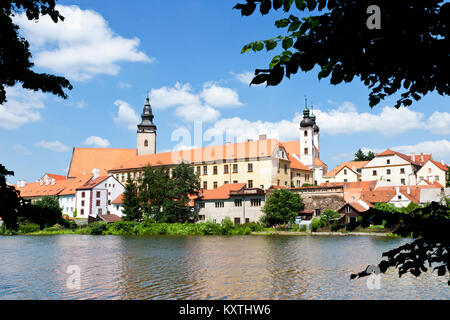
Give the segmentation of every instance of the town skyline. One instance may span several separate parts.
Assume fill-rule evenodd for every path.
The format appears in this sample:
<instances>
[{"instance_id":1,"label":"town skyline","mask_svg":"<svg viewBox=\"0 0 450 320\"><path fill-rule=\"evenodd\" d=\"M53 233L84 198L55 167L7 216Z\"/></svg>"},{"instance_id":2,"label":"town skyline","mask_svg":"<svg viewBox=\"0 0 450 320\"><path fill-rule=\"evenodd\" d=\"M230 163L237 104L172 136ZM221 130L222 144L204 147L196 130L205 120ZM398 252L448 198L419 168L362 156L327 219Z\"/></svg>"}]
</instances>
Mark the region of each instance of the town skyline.
<instances>
[{"instance_id":1,"label":"town skyline","mask_svg":"<svg viewBox=\"0 0 450 320\"><path fill-rule=\"evenodd\" d=\"M268 63L267 55L248 53L241 56L240 49L247 43L274 34L275 30L263 17L242 18L238 12L232 10L233 2L211 4L204 1L182 2L173 7L162 2L150 3L136 2L125 7L117 1L107 2L69 1L58 1L67 20L54 25L17 20L31 44L31 50L37 70L63 75L69 78L74 86L67 101L39 93L30 93L18 87L8 89L8 102L0 107L0 153L6 167L16 173L8 180L14 184L17 180L36 181L45 173L67 174L73 147L136 148L136 129L145 99L149 95L158 128L157 153L172 150L180 141L171 141L175 130L187 130L194 137L194 121L202 121L203 130L223 135L227 129L242 139L256 139L259 134L271 135L269 131L278 131L280 141L298 140L300 132L299 127L305 94L313 107L321 133L321 158L331 170L344 161L352 161L358 148L380 152L387 148L408 154L431 153L436 161L450 162L450 115L446 110L446 98L433 93L408 108L393 109L395 97L387 99L372 109L368 105L368 90L356 81L345 85L331 86L327 80L318 81L314 74L301 74L275 87L248 86L254 69ZM77 50L97 51L100 39L102 49L89 61L70 53ZM138 9L146 13L137 19L126 19L127 25L120 20L124 16L131 17ZM203 20L204 24L187 23L193 20ZM77 28L76 21L83 21L83 27ZM203 141L203 146L211 145L211 141Z\"/></svg>"}]
</instances>

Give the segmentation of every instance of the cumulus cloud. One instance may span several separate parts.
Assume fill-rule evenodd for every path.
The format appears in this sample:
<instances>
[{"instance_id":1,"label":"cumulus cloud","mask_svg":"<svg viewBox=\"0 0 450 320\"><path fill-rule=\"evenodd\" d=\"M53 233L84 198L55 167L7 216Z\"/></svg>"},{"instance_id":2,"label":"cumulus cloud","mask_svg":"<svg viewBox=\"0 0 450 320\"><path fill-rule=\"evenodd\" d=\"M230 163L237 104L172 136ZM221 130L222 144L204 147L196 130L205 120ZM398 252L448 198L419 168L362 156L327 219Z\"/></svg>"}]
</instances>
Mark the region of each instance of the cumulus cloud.
<instances>
[{"instance_id":1,"label":"cumulus cloud","mask_svg":"<svg viewBox=\"0 0 450 320\"><path fill-rule=\"evenodd\" d=\"M251 82L254 76L254 73L250 72L244 72L237 74L231 73L234 75L235 79L242 83L246 85L250 85Z\"/></svg>"},{"instance_id":2,"label":"cumulus cloud","mask_svg":"<svg viewBox=\"0 0 450 320\"><path fill-rule=\"evenodd\" d=\"M38 142L34 145L36 146L50 150L56 152L64 152L69 150L69 147L68 147L59 141L58 140L54 141L47 141L43 140Z\"/></svg>"},{"instance_id":3,"label":"cumulus cloud","mask_svg":"<svg viewBox=\"0 0 450 320\"><path fill-rule=\"evenodd\" d=\"M37 122L41 120L41 114L39 110L44 108L44 94L37 92L23 89L19 87L6 87L6 95L8 100L9 101L0 106L0 127L7 129L16 129L27 123Z\"/></svg>"},{"instance_id":4,"label":"cumulus cloud","mask_svg":"<svg viewBox=\"0 0 450 320\"><path fill-rule=\"evenodd\" d=\"M421 152L426 153L431 153L434 159L438 161L442 159L447 159L447 162L450 158L450 141L443 139L444 140L432 141L424 141L414 145L405 145L393 147L390 149L400 152L408 154L414 153L419 155Z\"/></svg>"},{"instance_id":5,"label":"cumulus cloud","mask_svg":"<svg viewBox=\"0 0 450 320\"><path fill-rule=\"evenodd\" d=\"M217 85L213 83L205 83L201 92L196 94L189 83L183 84L178 82L172 87L164 87L152 89L149 95L152 106L156 109L162 109L175 108L175 115L188 122L196 121L211 122L217 120L221 113L215 108L228 107L236 107L244 105L239 101L238 94L235 90Z\"/></svg>"},{"instance_id":6,"label":"cumulus cloud","mask_svg":"<svg viewBox=\"0 0 450 320\"><path fill-rule=\"evenodd\" d=\"M96 136L91 136L87 138L86 139L84 142L85 145L89 145L98 147L103 148L109 147L110 143L107 139Z\"/></svg>"},{"instance_id":7,"label":"cumulus cloud","mask_svg":"<svg viewBox=\"0 0 450 320\"><path fill-rule=\"evenodd\" d=\"M434 133L438 134L442 134L446 135L450 134L450 113L445 112L441 112L435 111L429 118L426 125L429 130Z\"/></svg>"},{"instance_id":8,"label":"cumulus cloud","mask_svg":"<svg viewBox=\"0 0 450 320\"><path fill-rule=\"evenodd\" d=\"M47 68L57 73L61 73L72 80L87 80L98 74L118 75L120 68L118 63L123 61L136 62L150 62L154 60L138 49L140 42L138 38L128 39L116 34L110 29L106 20L98 13L92 10L82 10L77 5L67 6L57 5L56 8L66 19L55 24L48 16L43 16L37 21L29 21L24 12L15 16L14 22L20 26L26 37L30 42L34 60L37 66Z\"/></svg>"},{"instance_id":9,"label":"cumulus cloud","mask_svg":"<svg viewBox=\"0 0 450 320\"><path fill-rule=\"evenodd\" d=\"M118 88L123 89L127 89L131 88L131 84L128 83L123 81L119 81L117 85Z\"/></svg>"},{"instance_id":10,"label":"cumulus cloud","mask_svg":"<svg viewBox=\"0 0 450 320\"><path fill-rule=\"evenodd\" d=\"M236 91L232 89L218 86L214 84L205 84L201 93L200 92L200 96L204 99L206 103L216 107L227 107L240 106L244 105L239 101L238 95Z\"/></svg>"},{"instance_id":11,"label":"cumulus cloud","mask_svg":"<svg viewBox=\"0 0 450 320\"><path fill-rule=\"evenodd\" d=\"M122 100L115 100L114 105L118 107L118 112L116 117L114 117L114 121L118 126L125 127L130 130L136 130L136 126L138 125L139 121L139 117L136 111L126 102Z\"/></svg>"}]
</instances>

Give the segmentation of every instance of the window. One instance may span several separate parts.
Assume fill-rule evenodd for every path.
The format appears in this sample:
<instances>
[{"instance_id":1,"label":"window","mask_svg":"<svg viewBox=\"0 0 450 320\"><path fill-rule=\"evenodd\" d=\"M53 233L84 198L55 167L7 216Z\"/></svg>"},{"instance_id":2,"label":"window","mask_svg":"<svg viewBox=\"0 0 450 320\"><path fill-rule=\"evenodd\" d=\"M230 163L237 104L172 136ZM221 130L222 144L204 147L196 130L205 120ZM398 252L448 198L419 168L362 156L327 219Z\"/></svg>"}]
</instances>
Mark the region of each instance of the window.
<instances>
[{"instance_id":1,"label":"window","mask_svg":"<svg viewBox=\"0 0 450 320\"><path fill-rule=\"evenodd\" d=\"M296 184L297 187L301 187L301 182L302 181L298 180L297 179Z\"/></svg>"},{"instance_id":2,"label":"window","mask_svg":"<svg viewBox=\"0 0 450 320\"><path fill-rule=\"evenodd\" d=\"M280 186L280 180L278 178L277 182L277 186Z\"/></svg>"},{"instance_id":3,"label":"window","mask_svg":"<svg viewBox=\"0 0 450 320\"><path fill-rule=\"evenodd\" d=\"M215 203L215 207L218 208L223 208L224 206L224 202L222 201L216 201Z\"/></svg>"},{"instance_id":4,"label":"window","mask_svg":"<svg viewBox=\"0 0 450 320\"><path fill-rule=\"evenodd\" d=\"M197 174L200 175L201 173L201 167L199 166L197 166Z\"/></svg>"},{"instance_id":5,"label":"window","mask_svg":"<svg viewBox=\"0 0 450 320\"><path fill-rule=\"evenodd\" d=\"M345 184L347 181L348 183L348 179L344 179Z\"/></svg>"},{"instance_id":6,"label":"window","mask_svg":"<svg viewBox=\"0 0 450 320\"><path fill-rule=\"evenodd\" d=\"M121 177L121 181L124 182L125 180L125 174L122 174Z\"/></svg>"},{"instance_id":7,"label":"window","mask_svg":"<svg viewBox=\"0 0 450 320\"><path fill-rule=\"evenodd\" d=\"M287 166L285 163L284 168L284 173L287 174Z\"/></svg>"},{"instance_id":8,"label":"window","mask_svg":"<svg viewBox=\"0 0 450 320\"><path fill-rule=\"evenodd\" d=\"M207 190L207 181L204 181L203 184L203 189Z\"/></svg>"},{"instance_id":9,"label":"window","mask_svg":"<svg viewBox=\"0 0 450 320\"><path fill-rule=\"evenodd\" d=\"M245 218L245 223L250 223L250 222L249 218Z\"/></svg>"},{"instance_id":10,"label":"window","mask_svg":"<svg viewBox=\"0 0 450 320\"><path fill-rule=\"evenodd\" d=\"M236 217L234 219L234 223L235 225L239 225L240 223L240 218Z\"/></svg>"},{"instance_id":11,"label":"window","mask_svg":"<svg viewBox=\"0 0 450 320\"><path fill-rule=\"evenodd\" d=\"M428 168L428 173L431 173L432 170L430 169L432 168Z\"/></svg>"},{"instance_id":12,"label":"window","mask_svg":"<svg viewBox=\"0 0 450 320\"><path fill-rule=\"evenodd\" d=\"M119 205L116 205L116 210L119 210Z\"/></svg>"},{"instance_id":13,"label":"window","mask_svg":"<svg viewBox=\"0 0 450 320\"><path fill-rule=\"evenodd\" d=\"M404 174L405 173L405 169L403 168L401 168L400 171L401 174Z\"/></svg>"},{"instance_id":14,"label":"window","mask_svg":"<svg viewBox=\"0 0 450 320\"><path fill-rule=\"evenodd\" d=\"M260 188L263 189L264 189L264 185L260 185Z\"/></svg>"},{"instance_id":15,"label":"window","mask_svg":"<svg viewBox=\"0 0 450 320\"><path fill-rule=\"evenodd\" d=\"M261 206L261 199L259 198L255 199L251 199L250 204L250 205L254 207L257 206Z\"/></svg>"},{"instance_id":16,"label":"window","mask_svg":"<svg viewBox=\"0 0 450 320\"><path fill-rule=\"evenodd\" d=\"M390 164L390 159L387 159L387 164Z\"/></svg>"},{"instance_id":17,"label":"window","mask_svg":"<svg viewBox=\"0 0 450 320\"><path fill-rule=\"evenodd\" d=\"M85 196L85 192L82 192L81 195L82 198L86 197Z\"/></svg>"},{"instance_id":18,"label":"window","mask_svg":"<svg viewBox=\"0 0 450 320\"><path fill-rule=\"evenodd\" d=\"M253 188L253 180L248 180L248 188Z\"/></svg>"},{"instance_id":19,"label":"window","mask_svg":"<svg viewBox=\"0 0 450 320\"><path fill-rule=\"evenodd\" d=\"M305 174L305 181L309 181L309 174Z\"/></svg>"},{"instance_id":20,"label":"window","mask_svg":"<svg viewBox=\"0 0 450 320\"><path fill-rule=\"evenodd\" d=\"M344 175L347 175L347 169L344 169Z\"/></svg>"},{"instance_id":21,"label":"window","mask_svg":"<svg viewBox=\"0 0 450 320\"><path fill-rule=\"evenodd\" d=\"M224 174L228 174L229 172L229 166L228 165L224 165Z\"/></svg>"},{"instance_id":22,"label":"window","mask_svg":"<svg viewBox=\"0 0 450 320\"><path fill-rule=\"evenodd\" d=\"M224 181L224 184L228 184L229 182L228 181Z\"/></svg>"},{"instance_id":23,"label":"window","mask_svg":"<svg viewBox=\"0 0 450 320\"><path fill-rule=\"evenodd\" d=\"M81 201L81 206L84 206L85 205L85 201Z\"/></svg>"},{"instance_id":24,"label":"window","mask_svg":"<svg viewBox=\"0 0 450 320\"><path fill-rule=\"evenodd\" d=\"M306 131L304 131L304 136L307 137L308 136L308 132Z\"/></svg>"},{"instance_id":25,"label":"window","mask_svg":"<svg viewBox=\"0 0 450 320\"><path fill-rule=\"evenodd\" d=\"M235 207L242 207L242 199L235 199L234 201Z\"/></svg>"},{"instance_id":26,"label":"window","mask_svg":"<svg viewBox=\"0 0 450 320\"><path fill-rule=\"evenodd\" d=\"M199 219L200 221L204 221L205 219L205 215L199 215Z\"/></svg>"},{"instance_id":27,"label":"window","mask_svg":"<svg viewBox=\"0 0 450 320\"><path fill-rule=\"evenodd\" d=\"M233 184L237 184L238 182L238 180L233 180Z\"/></svg>"},{"instance_id":28,"label":"window","mask_svg":"<svg viewBox=\"0 0 450 320\"><path fill-rule=\"evenodd\" d=\"M438 181L439 181L439 176L435 176L435 180Z\"/></svg>"},{"instance_id":29,"label":"window","mask_svg":"<svg viewBox=\"0 0 450 320\"><path fill-rule=\"evenodd\" d=\"M203 175L207 175L207 166L203 166Z\"/></svg>"},{"instance_id":30,"label":"window","mask_svg":"<svg viewBox=\"0 0 450 320\"><path fill-rule=\"evenodd\" d=\"M84 209L81 209L80 212L81 215L84 215Z\"/></svg>"},{"instance_id":31,"label":"window","mask_svg":"<svg viewBox=\"0 0 450 320\"><path fill-rule=\"evenodd\" d=\"M391 169L387 169L387 175L390 175L391 173Z\"/></svg>"},{"instance_id":32,"label":"window","mask_svg":"<svg viewBox=\"0 0 450 320\"><path fill-rule=\"evenodd\" d=\"M377 171L375 170L373 170L373 174L371 175L376 176L377 175Z\"/></svg>"},{"instance_id":33,"label":"window","mask_svg":"<svg viewBox=\"0 0 450 320\"><path fill-rule=\"evenodd\" d=\"M308 155L308 148L304 148L304 154L307 155Z\"/></svg>"},{"instance_id":34,"label":"window","mask_svg":"<svg viewBox=\"0 0 450 320\"><path fill-rule=\"evenodd\" d=\"M201 208L205 208L205 202L198 202L198 207Z\"/></svg>"},{"instance_id":35,"label":"window","mask_svg":"<svg viewBox=\"0 0 450 320\"><path fill-rule=\"evenodd\" d=\"M100 200L96 200L96 206L100 206Z\"/></svg>"},{"instance_id":36,"label":"window","mask_svg":"<svg viewBox=\"0 0 450 320\"><path fill-rule=\"evenodd\" d=\"M401 184L404 185L405 185L405 180L403 177L401 180Z\"/></svg>"},{"instance_id":37,"label":"window","mask_svg":"<svg viewBox=\"0 0 450 320\"><path fill-rule=\"evenodd\" d=\"M402 199L401 195L398 195L398 200L401 200Z\"/></svg>"},{"instance_id":38,"label":"window","mask_svg":"<svg viewBox=\"0 0 450 320\"><path fill-rule=\"evenodd\" d=\"M100 207L98 210L98 214L102 214L102 209Z\"/></svg>"},{"instance_id":39,"label":"window","mask_svg":"<svg viewBox=\"0 0 450 320\"><path fill-rule=\"evenodd\" d=\"M350 206L347 206L346 209L346 213L350 213L351 211L351 210Z\"/></svg>"},{"instance_id":40,"label":"window","mask_svg":"<svg viewBox=\"0 0 450 320\"><path fill-rule=\"evenodd\" d=\"M108 200L108 205L111 205L111 200Z\"/></svg>"},{"instance_id":41,"label":"window","mask_svg":"<svg viewBox=\"0 0 450 320\"><path fill-rule=\"evenodd\" d=\"M213 184L213 189L217 189L218 185L217 181L214 181Z\"/></svg>"},{"instance_id":42,"label":"window","mask_svg":"<svg viewBox=\"0 0 450 320\"><path fill-rule=\"evenodd\" d=\"M248 172L253 172L253 164L252 163L248 163Z\"/></svg>"},{"instance_id":43,"label":"window","mask_svg":"<svg viewBox=\"0 0 450 320\"><path fill-rule=\"evenodd\" d=\"M217 175L217 170L218 172L217 167L218 166L213 166L213 174L216 175Z\"/></svg>"},{"instance_id":44,"label":"window","mask_svg":"<svg viewBox=\"0 0 450 320\"><path fill-rule=\"evenodd\" d=\"M100 196L100 191L97 191L96 193L96 197L99 198Z\"/></svg>"},{"instance_id":45,"label":"window","mask_svg":"<svg viewBox=\"0 0 450 320\"><path fill-rule=\"evenodd\" d=\"M148 140L145 140L144 143L144 147L148 147Z\"/></svg>"},{"instance_id":46,"label":"window","mask_svg":"<svg viewBox=\"0 0 450 320\"><path fill-rule=\"evenodd\" d=\"M238 173L238 164L233 164L233 173Z\"/></svg>"}]
</instances>

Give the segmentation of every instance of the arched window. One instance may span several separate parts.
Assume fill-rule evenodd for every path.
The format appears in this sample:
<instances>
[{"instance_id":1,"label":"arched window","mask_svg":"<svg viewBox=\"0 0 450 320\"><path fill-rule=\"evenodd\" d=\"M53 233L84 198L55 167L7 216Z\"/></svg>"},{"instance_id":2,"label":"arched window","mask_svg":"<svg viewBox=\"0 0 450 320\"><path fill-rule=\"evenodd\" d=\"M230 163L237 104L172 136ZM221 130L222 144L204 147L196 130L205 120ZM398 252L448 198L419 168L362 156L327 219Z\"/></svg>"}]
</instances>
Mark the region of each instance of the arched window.
<instances>
[{"instance_id":1,"label":"arched window","mask_svg":"<svg viewBox=\"0 0 450 320\"><path fill-rule=\"evenodd\" d=\"M304 136L307 137L308 133L307 131L304 131Z\"/></svg>"},{"instance_id":2,"label":"arched window","mask_svg":"<svg viewBox=\"0 0 450 320\"><path fill-rule=\"evenodd\" d=\"M144 143L144 147L148 147L148 140L145 140Z\"/></svg>"}]
</instances>

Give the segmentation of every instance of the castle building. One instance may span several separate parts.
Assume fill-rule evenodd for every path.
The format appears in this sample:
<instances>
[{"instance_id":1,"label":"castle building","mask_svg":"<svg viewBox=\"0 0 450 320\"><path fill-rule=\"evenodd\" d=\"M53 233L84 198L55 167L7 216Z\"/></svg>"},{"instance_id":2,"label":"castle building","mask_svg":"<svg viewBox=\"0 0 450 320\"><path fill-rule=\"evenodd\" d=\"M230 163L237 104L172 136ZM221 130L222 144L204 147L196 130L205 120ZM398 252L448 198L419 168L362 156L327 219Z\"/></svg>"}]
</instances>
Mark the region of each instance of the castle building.
<instances>
[{"instance_id":1,"label":"castle building","mask_svg":"<svg viewBox=\"0 0 450 320\"><path fill-rule=\"evenodd\" d=\"M268 189L271 185L289 187L300 187L305 184L316 184L321 182L323 173L327 170L326 166L319 158L319 128L315 121L315 117L305 105L304 117L300 124L300 140L283 142L273 139L267 139L266 134L261 134L258 140L214 146L162 153L156 153L156 126L153 122L154 118L150 104L148 97L142 115L142 122L138 125L137 138L137 151L136 155L106 170L123 184L130 178L136 180L142 177L144 169L147 165L170 168L182 162L189 163L200 177L202 188L206 190L215 189L225 184L245 183L248 188L255 188ZM75 160L75 164L81 162Z\"/></svg>"}]
</instances>

